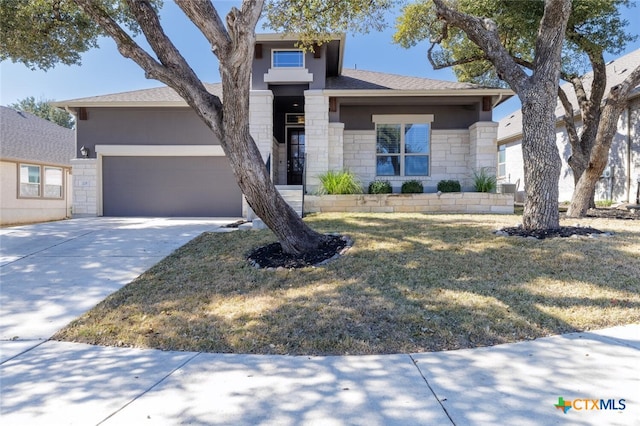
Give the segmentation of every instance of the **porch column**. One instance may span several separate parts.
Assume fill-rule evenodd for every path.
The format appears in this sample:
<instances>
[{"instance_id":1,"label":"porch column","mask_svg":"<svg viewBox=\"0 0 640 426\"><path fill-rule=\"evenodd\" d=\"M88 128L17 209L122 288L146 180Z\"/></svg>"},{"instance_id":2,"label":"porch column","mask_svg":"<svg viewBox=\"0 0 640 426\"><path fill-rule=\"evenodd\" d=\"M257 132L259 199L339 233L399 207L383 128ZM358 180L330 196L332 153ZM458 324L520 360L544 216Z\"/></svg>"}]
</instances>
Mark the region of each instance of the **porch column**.
<instances>
[{"instance_id":1,"label":"porch column","mask_svg":"<svg viewBox=\"0 0 640 426\"><path fill-rule=\"evenodd\" d=\"M478 171L482 168L487 168L489 173L495 175L497 171L497 135L498 123L494 122L476 122L469 128L470 140L470 155L469 159L470 175L474 170Z\"/></svg>"},{"instance_id":2,"label":"porch column","mask_svg":"<svg viewBox=\"0 0 640 426\"><path fill-rule=\"evenodd\" d=\"M250 93L249 119L250 125L250 132L257 146L261 153L264 162L266 163L271 153L273 137L273 95L271 90L252 90Z\"/></svg>"},{"instance_id":3,"label":"porch column","mask_svg":"<svg viewBox=\"0 0 640 426\"><path fill-rule=\"evenodd\" d=\"M323 94L321 90L308 90L304 92L305 96L305 128L306 162L305 166L306 172L307 191L310 193L314 192L318 187L320 182L318 178L319 175L329 170L329 98Z\"/></svg>"},{"instance_id":4,"label":"porch column","mask_svg":"<svg viewBox=\"0 0 640 426\"><path fill-rule=\"evenodd\" d=\"M98 186L97 182L98 178L97 167L98 160L94 158L77 158L71 160L72 169L73 197L72 216L77 217L98 216Z\"/></svg>"},{"instance_id":5,"label":"porch column","mask_svg":"<svg viewBox=\"0 0 640 426\"><path fill-rule=\"evenodd\" d=\"M334 122L329 123L329 152L328 154L329 170L342 170L344 167L344 123Z\"/></svg>"}]
</instances>

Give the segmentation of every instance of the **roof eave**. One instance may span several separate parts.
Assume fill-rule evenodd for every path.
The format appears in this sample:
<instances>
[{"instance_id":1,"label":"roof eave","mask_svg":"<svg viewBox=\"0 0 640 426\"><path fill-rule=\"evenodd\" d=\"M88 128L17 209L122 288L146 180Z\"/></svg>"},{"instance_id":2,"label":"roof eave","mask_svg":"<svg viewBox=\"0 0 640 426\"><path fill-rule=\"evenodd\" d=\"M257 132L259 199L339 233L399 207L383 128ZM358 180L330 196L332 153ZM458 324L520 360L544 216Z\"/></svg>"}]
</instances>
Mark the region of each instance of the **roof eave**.
<instances>
[{"instance_id":1,"label":"roof eave","mask_svg":"<svg viewBox=\"0 0 640 426\"><path fill-rule=\"evenodd\" d=\"M421 96L502 96L504 101L515 94L510 89L459 89L437 90L410 90L388 89L325 89L321 92L328 96L338 97L342 96L347 97L357 96L364 97L380 97Z\"/></svg>"},{"instance_id":2,"label":"roof eave","mask_svg":"<svg viewBox=\"0 0 640 426\"><path fill-rule=\"evenodd\" d=\"M186 107L189 105L184 101L147 101L149 102L141 101L107 101L103 100L95 101L87 101L79 100L75 101L70 101L51 102L51 105L60 108L69 108L92 107L100 108L104 107L108 108L117 107Z\"/></svg>"}]
</instances>

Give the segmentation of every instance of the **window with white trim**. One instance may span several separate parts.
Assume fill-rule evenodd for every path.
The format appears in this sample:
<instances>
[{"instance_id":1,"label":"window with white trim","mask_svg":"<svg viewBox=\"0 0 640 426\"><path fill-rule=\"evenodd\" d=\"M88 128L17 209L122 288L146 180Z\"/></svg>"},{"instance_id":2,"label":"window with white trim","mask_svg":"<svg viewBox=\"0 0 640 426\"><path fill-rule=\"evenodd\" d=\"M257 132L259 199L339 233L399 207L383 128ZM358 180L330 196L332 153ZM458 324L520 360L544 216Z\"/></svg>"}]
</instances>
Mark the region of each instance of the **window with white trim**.
<instances>
[{"instance_id":1,"label":"window with white trim","mask_svg":"<svg viewBox=\"0 0 640 426\"><path fill-rule=\"evenodd\" d=\"M502 145L498 147L498 178L505 177L506 175L506 145Z\"/></svg>"},{"instance_id":2,"label":"window with white trim","mask_svg":"<svg viewBox=\"0 0 640 426\"><path fill-rule=\"evenodd\" d=\"M297 50L288 49L284 50L272 50L272 68L304 68L304 52L301 50Z\"/></svg>"},{"instance_id":3,"label":"window with white trim","mask_svg":"<svg viewBox=\"0 0 640 426\"><path fill-rule=\"evenodd\" d=\"M19 164L19 197L24 198L44 198L63 199L63 169L57 167L43 166L27 164Z\"/></svg>"},{"instance_id":4,"label":"window with white trim","mask_svg":"<svg viewBox=\"0 0 640 426\"><path fill-rule=\"evenodd\" d=\"M429 176L431 123L434 115L374 115L373 120L376 125L376 176Z\"/></svg>"}]
</instances>

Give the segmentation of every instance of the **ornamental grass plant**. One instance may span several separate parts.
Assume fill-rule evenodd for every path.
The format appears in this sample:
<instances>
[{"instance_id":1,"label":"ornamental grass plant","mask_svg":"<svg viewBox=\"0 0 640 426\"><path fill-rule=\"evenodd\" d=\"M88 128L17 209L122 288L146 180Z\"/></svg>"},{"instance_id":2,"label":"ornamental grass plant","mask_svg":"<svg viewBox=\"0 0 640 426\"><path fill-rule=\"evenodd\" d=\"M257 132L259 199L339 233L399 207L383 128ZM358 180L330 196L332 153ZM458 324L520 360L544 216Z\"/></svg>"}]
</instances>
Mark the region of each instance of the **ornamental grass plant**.
<instances>
[{"instance_id":1,"label":"ornamental grass plant","mask_svg":"<svg viewBox=\"0 0 640 426\"><path fill-rule=\"evenodd\" d=\"M319 177L321 184L321 186L318 192L322 195L325 194L329 195L346 194L358 194L362 193L362 185L354 173L348 170L343 170L339 171L329 171L320 175Z\"/></svg>"},{"instance_id":2,"label":"ornamental grass plant","mask_svg":"<svg viewBox=\"0 0 640 426\"><path fill-rule=\"evenodd\" d=\"M497 180L495 175L490 174L487 168L482 168L473 172L474 185L476 192L483 192L487 193L495 191L497 184Z\"/></svg>"}]
</instances>

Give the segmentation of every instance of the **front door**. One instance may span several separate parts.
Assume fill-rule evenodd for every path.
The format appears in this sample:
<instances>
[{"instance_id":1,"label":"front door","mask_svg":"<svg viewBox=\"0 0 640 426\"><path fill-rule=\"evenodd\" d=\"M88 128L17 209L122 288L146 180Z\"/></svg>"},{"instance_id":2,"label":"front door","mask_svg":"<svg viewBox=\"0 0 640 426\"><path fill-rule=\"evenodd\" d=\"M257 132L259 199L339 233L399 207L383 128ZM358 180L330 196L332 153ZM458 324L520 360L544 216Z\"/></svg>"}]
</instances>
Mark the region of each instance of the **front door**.
<instances>
[{"instance_id":1,"label":"front door","mask_svg":"<svg viewBox=\"0 0 640 426\"><path fill-rule=\"evenodd\" d=\"M287 128L287 185L302 185L303 181L305 146L305 132L304 128Z\"/></svg>"}]
</instances>

